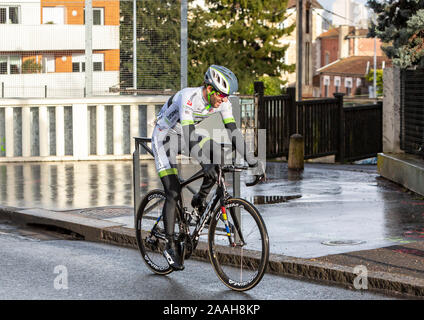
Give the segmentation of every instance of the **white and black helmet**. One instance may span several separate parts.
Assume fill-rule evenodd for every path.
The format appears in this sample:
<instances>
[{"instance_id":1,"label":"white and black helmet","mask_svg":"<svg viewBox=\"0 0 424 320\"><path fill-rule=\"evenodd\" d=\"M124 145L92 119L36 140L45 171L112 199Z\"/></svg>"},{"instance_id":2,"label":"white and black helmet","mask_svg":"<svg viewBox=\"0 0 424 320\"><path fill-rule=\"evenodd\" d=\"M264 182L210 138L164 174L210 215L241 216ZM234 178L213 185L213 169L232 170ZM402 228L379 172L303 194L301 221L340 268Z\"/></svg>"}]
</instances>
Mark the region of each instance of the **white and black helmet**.
<instances>
[{"instance_id":1,"label":"white and black helmet","mask_svg":"<svg viewBox=\"0 0 424 320\"><path fill-rule=\"evenodd\" d=\"M233 72L225 67L216 65L211 65L208 69L205 74L204 79L205 84L211 85L217 90L225 94L230 95L238 91L238 82L237 78Z\"/></svg>"}]
</instances>

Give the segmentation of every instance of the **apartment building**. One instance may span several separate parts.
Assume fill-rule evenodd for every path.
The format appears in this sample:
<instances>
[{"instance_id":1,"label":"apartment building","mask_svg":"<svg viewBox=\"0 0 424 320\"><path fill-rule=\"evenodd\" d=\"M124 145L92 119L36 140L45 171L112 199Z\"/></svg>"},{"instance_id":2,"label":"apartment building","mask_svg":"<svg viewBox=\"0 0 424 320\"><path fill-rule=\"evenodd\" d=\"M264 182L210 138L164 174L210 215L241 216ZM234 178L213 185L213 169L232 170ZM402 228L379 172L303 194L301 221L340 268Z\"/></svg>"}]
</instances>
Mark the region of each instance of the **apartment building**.
<instances>
[{"instance_id":1,"label":"apartment building","mask_svg":"<svg viewBox=\"0 0 424 320\"><path fill-rule=\"evenodd\" d=\"M302 47L303 56L302 85L302 97L309 97L316 96L320 93L313 88L313 77L316 71L320 66L320 42L317 41L320 34L325 31L323 28L325 24L323 19L324 11L320 3L316 0L305 0L303 3L303 32L302 36L303 40ZM286 64L297 64L297 49L296 38L297 32L295 28L291 34L280 41L281 45L290 45L286 51L285 60ZM288 0L287 13L288 18L280 25L286 28L296 22L297 16L296 0ZM292 87L296 86L297 76L297 72L283 74L283 79L288 81L287 86Z\"/></svg>"},{"instance_id":2,"label":"apartment building","mask_svg":"<svg viewBox=\"0 0 424 320\"><path fill-rule=\"evenodd\" d=\"M84 97L85 77L85 2L81 0L0 0L0 97ZM93 59L93 95L99 95L109 94L109 88L119 84L120 53L119 46L119 0L108 0L106 1L93 1L93 22L92 37Z\"/></svg>"}]
</instances>

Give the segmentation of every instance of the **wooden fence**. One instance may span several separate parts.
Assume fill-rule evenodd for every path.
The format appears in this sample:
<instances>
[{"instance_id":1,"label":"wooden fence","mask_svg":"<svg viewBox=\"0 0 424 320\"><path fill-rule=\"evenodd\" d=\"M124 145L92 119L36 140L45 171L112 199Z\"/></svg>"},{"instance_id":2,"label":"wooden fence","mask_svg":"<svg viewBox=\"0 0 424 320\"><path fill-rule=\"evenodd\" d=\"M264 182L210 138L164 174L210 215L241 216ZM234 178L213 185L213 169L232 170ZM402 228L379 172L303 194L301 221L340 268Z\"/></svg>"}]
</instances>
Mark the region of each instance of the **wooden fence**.
<instances>
[{"instance_id":1,"label":"wooden fence","mask_svg":"<svg viewBox=\"0 0 424 320\"><path fill-rule=\"evenodd\" d=\"M288 156L290 135L298 133L304 137L305 145L305 159L317 158L330 155L335 155L337 161L342 162L363 159L375 156L382 151L382 102L376 104L348 107L343 107L343 94L336 93L334 98L295 101L295 93L293 88L289 88L287 94L279 96L263 96L263 82L255 82L255 93L257 124L257 129L266 129L267 145L267 157L272 158L284 156Z\"/></svg>"}]
</instances>

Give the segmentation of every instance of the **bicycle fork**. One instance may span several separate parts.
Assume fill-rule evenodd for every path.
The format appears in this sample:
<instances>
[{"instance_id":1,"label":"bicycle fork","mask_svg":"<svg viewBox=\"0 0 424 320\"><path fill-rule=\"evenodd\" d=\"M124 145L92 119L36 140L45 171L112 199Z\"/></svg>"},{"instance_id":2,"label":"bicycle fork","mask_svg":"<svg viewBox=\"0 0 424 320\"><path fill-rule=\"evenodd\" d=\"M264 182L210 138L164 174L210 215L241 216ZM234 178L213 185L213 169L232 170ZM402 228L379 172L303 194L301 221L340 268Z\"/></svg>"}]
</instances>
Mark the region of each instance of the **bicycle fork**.
<instances>
[{"instance_id":1,"label":"bicycle fork","mask_svg":"<svg viewBox=\"0 0 424 320\"><path fill-rule=\"evenodd\" d=\"M233 230L234 237L231 236L231 231L226 208L222 204L221 209L221 210L223 221L225 226L225 230L227 234L229 241L229 243L231 247L235 247L239 244L241 247L245 245L245 241L244 241L242 233L240 229L240 224L237 216L230 209L230 213L233 220L232 230ZM237 243L237 239L240 241Z\"/></svg>"}]
</instances>

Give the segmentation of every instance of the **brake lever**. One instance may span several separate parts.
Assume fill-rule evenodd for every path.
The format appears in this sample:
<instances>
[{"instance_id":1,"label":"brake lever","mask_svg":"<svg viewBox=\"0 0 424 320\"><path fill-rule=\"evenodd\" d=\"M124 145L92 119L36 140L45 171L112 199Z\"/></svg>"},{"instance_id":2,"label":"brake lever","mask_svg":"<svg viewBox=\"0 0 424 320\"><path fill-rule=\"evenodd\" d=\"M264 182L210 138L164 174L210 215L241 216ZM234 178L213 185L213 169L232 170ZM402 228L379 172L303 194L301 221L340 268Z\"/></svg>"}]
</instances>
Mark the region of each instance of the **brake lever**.
<instances>
[{"instance_id":1,"label":"brake lever","mask_svg":"<svg viewBox=\"0 0 424 320\"><path fill-rule=\"evenodd\" d=\"M265 175L261 174L263 175L257 175L255 176L255 180L253 182L249 183L246 182L246 186L249 187L253 186L265 180Z\"/></svg>"}]
</instances>

